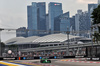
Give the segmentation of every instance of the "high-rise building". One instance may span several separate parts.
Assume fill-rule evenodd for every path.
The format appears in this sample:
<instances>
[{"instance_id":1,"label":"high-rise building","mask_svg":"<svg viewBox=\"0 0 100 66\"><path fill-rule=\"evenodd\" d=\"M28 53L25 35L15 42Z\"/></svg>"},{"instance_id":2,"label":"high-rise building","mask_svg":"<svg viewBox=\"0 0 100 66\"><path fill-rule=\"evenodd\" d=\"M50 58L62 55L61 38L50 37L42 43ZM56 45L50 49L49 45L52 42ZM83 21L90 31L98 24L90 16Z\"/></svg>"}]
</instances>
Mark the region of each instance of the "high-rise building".
<instances>
[{"instance_id":1,"label":"high-rise building","mask_svg":"<svg viewBox=\"0 0 100 66\"><path fill-rule=\"evenodd\" d=\"M49 23L49 16L50 15L46 14L46 30L49 31L49 26L50 28Z\"/></svg>"},{"instance_id":2,"label":"high-rise building","mask_svg":"<svg viewBox=\"0 0 100 66\"><path fill-rule=\"evenodd\" d=\"M89 16L88 12L82 12L82 10L78 10L76 15L75 16L75 31L78 33L76 35L87 37L89 36L87 34L86 31L89 31L91 26L89 20Z\"/></svg>"},{"instance_id":3,"label":"high-rise building","mask_svg":"<svg viewBox=\"0 0 100 66\"><path fill-rule=\"evenodd\" d=\"M49 13L48 11L49 15L49 21L50 25L51 33L54 33L54 19L60 15L63 14L62 5L62 3L60 3L50 2L49 5L48 9L49 7Z\"/></svg>"},{"instance_id":4,"label":"high-rise building","mask_svg":"<svg viewBox=\"0 0 100 66\"><path fill-rule=\"evenodd\" d=\"M61 14L60 21L61 19L60 26L60 30L61 32L65 31L65 32L70 30L70 23L69 12L64 13L62 16Z\"/></svg>"},{"instance_id":5,"label":"high-rise building","mask_svg":"<svg viewBox=\"0 0 100 66\"><path fill-rule=\"evenodd\" d=\"M59 16L54 19L54 31L57 31L54 33L61 32L65 32L69 30L70 30L70 23L69 12L67 12Z\"/></svg>"},{"instance_id":6,"label":"high-rise building","mask_svg":"<svg viewBox=\"0 0 100 66\"><path fill-rule=\"evenodd\" d=\"M49 18L49 14L46 14L46 25L47 35L49 33L50 27Z\"/></svg>"},{"instance_id":7,"label":"high-rise building","mask_svg":"<svg viewBox=\"0 0 100 66\"><path fill-rule=\"evenodd\" d=\"M32 5L31 6L27 6L28 22L28 27L29 33L28 31L28 36L41 35L44 33L41 31L46 30L46 11L45 2L41 2L37 3L36 2L32 2Z\"/></svg>"},{"instance_id":8,"label":"high-rise building","mask_svg":"<svg viewBox=\"0 0 100 66\"><path fill-rule=\"evenodd\" d=\"M92 13L95 8L97 8L98 5L96 4L88 4L88 11L90 19L89 17L89 21L91 26L91 20L92 22L91 15Z\"/></svg>"},{"instance_id":9,"label":"high-rise building","mask_svg":"<svg viewBox=\"0 0 100 66\"><path fill-rule=\"evenodd\" d=\"M37 6L38 8L37 12L38 16L37 14L38 18L38 27L37 25L39 31L40 30L46 30L46 9L45 2L39 2L38 4L37 2Z\"/></svg>"},{"instance_id":10,"label":"high-rise building","mask_svg":"<svg viewBox=\"0 0 100 66\"><path fill-rule=\"evenodd\" d=\"M16 32L16 37L28 37L28 33L26 28L25 27L21 27L17 29Z\"/></svg>"},{"instance_id":11,"label":"high-rise building","mask_svg":"<svg viewBox=\"0 0 100 66\"><path fill-rule=\"evenodd\" d=\"M90 26L91 28L89 21L89 15L87 11L83 12L79 17L79 22L80 20L79 26L80 24L79 31L81 31L90 30Z\"/></svg>"},{"instance_id":12,"label":"high-rise building","mask_svg":"<svg viewBox=\"0 0 100 66\"><path fill-rule=\"evenodd\" d=\"M75 16L75 30L78 31L79 31L79 22L80 24L79 18L82 13L82 10L78 10L76 15Z\"/></svg>"},{"instance_id":13,"label":"high-rise building","mask_svg":"<svg viewBox=\"0 0 100 66\"><path fill-rule=\"evenodd\" d=\"M85 12L83 12L79 17L79 22L80 20L79 25L80 36L89 37L89 33L86 33L86 31L90 31L90 27L91 27L89 20L89 15L87 11ZM84 31L84 32L83 33L83 31Z\"/></svg>"},{"instance_id":14,"label":"high-rise building","mask_svg":"<svg viewBox=\"0 0 100 66\"><path fill-rule=\"evenodd\" d=\"M91 14L95 8L97 8L98 5L96 4L88 4L88 12L91 17Z\"/></svg>"},{"instance_id":15,"label":"high-rise building","mask_svg":"<svg viewBox=\"0 0 100 66\"><path fill-rule=\"evenodd\" d=\"M100 5L100 0L98 0L98 5Z\"/></svg>"},{"instance_id":16,"label":"high-rise building","mask_svg":"<svg viewBox=\"0 0 100 66\"><path fill-rule=\"evenodd\" d=\"M75 31L75 16L72 16L70 19L70 26L72 29L72 31Z\"/></svg>"},{"instance_id":17,"label":"high-rise building","mask_svg":"<svg viewBox=\"0 0 100 66\"><path fill-rule=\"evenodd\" d=\"M37 5L35 2L31 4L33 5L31 6L27 6L27 10L28 18L28 28L26 29L30 30L28 32L28 36L38 35L37 34L37 32L32 30L38 30L37 27L37 8L38 10Z\"/></svg>"}]
</instances>

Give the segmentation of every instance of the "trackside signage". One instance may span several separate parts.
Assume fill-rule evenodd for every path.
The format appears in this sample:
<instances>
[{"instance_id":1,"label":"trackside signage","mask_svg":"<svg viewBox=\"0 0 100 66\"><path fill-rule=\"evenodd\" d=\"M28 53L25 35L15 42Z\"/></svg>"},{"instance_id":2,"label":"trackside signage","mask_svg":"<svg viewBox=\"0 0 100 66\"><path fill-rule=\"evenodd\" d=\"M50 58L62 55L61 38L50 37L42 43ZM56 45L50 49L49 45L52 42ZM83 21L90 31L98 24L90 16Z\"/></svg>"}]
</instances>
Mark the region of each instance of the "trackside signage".
<instances>
[{"instance_id":1,"label":"trackside signage","mask_svg":"<svg viewBox=\"0 0 100 66\"><path fill-rule=\"evenodd\" d=\"M100 59L100 58L85 58L88 60L99 61Z\"/></svg>"},{"instance_id":2,"label":"trackside signage","mask_svg":"<svg viewBox=\"0 0 100 66\"><path fill-rule=\"evenodd\" d=\"M3 58L3 60L15 60L15 58Z\"/></svg>"}]
</instances>

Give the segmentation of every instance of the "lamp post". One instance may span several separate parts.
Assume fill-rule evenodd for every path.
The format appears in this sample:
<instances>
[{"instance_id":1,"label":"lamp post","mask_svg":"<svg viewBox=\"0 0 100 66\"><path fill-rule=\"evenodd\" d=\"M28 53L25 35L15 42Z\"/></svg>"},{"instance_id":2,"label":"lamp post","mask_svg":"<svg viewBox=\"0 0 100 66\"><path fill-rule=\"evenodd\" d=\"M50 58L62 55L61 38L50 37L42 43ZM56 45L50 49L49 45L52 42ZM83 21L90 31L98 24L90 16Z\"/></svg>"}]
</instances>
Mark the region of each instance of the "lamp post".
<instances>
[{"instance_id":1,"label":"lamp post","mask_svg":"<svg viewBox=\"0 0 100 66\"><path fill-rule=\"evenodd\" d=\"M67 48L68 55L69 57L69 36L70 32L68 27L67 29L67 33L66 31L67 35L68 43L68 50Z\"/></svg>"},{"instance_id":2,"label":"lamp post","mask_svg":"<svg viewBox=\"0 0 100 66\"><path fill-rule=\"evenodd\" d=\"M91 50L93 50L93 25L91 28L91 41L92 45ZM91 51L91 57L93 57L93 53Z\"/></svg>"},{"instance_id":3,"label":"lamp post","mask_svg":"<svg viewBox=\"0 0 100 66\"><path fill-rule=\"evenodd\" d=\"M0 56L2 56L2 50L1 47L2 49L1 45L2 47L1 42L1 31L5 29L0 28Z\"/></svg>"}]
</instances>

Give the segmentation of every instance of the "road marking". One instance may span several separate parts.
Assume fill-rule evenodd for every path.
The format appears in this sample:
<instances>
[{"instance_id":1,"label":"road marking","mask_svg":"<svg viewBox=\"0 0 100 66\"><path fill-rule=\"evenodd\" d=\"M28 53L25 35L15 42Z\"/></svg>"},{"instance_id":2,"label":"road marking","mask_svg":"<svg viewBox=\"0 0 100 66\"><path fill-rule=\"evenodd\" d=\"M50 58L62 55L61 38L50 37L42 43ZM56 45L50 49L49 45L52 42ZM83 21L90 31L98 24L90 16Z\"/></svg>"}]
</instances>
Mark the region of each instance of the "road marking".
<instances>
[{"instance_id":1,"label":"road marking","mask_svg":"<svg viewBox=\"0 0 100 66\"><path fill-rule=\"evenodd\" d=\"M0 66L8 66L6 65L0 64Z\"/></svg>"},{"instance_id":2,"label":"road marking","mask_svg":"<svg viewBox=\"0 0 100 66\"><path fill-rule=\"evenodd\" d=\"M23 64L32 65L39 66L43 66L41 65L29 62L20 62L10 61L8 62L18 63Z\"/></svg>"},{"instance_id":3,"label":"road marking","mask_svg":"<svg viewBox=\"0 0 100 66\"><path fill-rule=\"evenodd\" d=\"M10 61L8 62L16 63L25 64L35 66L57 66L55 65L47 64L35 63L29 62L17 61Z\"/></svg>"},{"instance_id":4,"label":"road marking","mask_svg":"<svg viewBox=\"0 0 100 66\"><path fill-rule=\"evenodd\" d=\"M9 66L26 66L24 65L16 64L12 63L8 63L6 62L0 61L0 65L1 64Z\"/></svg>"},{"instance_id":5,"label":"road marking","mask_svg":"<svg viewBox=\"0 0 100 66\"><path fill-rule=\"evenodd\" d=\"M83 61L77 60L73 59L75 60L71 59L63 59L59 61L66 62L64 61L69 62L75 62L86 63L95 63L93 64L97 63L100 63L100 62L96 62L90 61Z\"/></svg>"}]
</instances>

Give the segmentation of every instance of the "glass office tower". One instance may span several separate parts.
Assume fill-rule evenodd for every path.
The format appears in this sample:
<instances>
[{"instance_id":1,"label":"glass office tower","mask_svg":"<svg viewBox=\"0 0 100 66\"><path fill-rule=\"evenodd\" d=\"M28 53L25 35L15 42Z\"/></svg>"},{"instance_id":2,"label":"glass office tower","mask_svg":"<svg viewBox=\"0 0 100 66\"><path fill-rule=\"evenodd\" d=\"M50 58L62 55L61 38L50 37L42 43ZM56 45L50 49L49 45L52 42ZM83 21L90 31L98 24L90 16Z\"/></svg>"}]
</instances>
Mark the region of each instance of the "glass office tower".
<instances>
[{"instance_id":1,"label":"glass office tower","mask_svg":"<svg viewBox=\"0 0 100 66\"><path fill-rule=\"evenodd\" d=\"M64 32L69 31L70 31L70 23L69 12L64 13L62 16L61 14L60 20L61 18L60 26L60 30L61 32L66 31Z\"/></svg>"},{"instance_id":2,"label":"glass office tower","mask_svg":"<svg viewBox=\"0 0 100 66\"><path fill-rule=\"evenodd\" d=\"M66 31L70 30L70 23L69 12L67 12L59 16L54 19L54 30L55 32L54 33L66 32Z\"/></svg>"},{"instance_id":3,"label":"glass office tower","mask_svg":"<svg viewBox=\"0 0 100 66\"><path fill-rule=\"evenodd\" d=\"M94 9L97 8L98 5L96 4L88 4L88 11L89 17L91 17L91 15ZM90 26L91 24L92 18L91 20L91 18L89 19L90 21Z\"/></svg>"},{"instance_id":4,"label":"glass office tower","mask_svg":"<svg viewBox=\"0 0 100 66\"><path fill-rule=\"evenodd\" d=\"M75 16L72 16L70 19L70 27L72 27L72 31L75 31Z\"/></svg>"},{"instance_id":5,"label":"glass office tower","mask_svg":"<svg viewBox=\"0 0 100 66\"><path fill-rule=\"evenodd\" d=\"M49 21L50 25L51 33L54 33L54 19L60 15L63 14L62 5L62 3L60 3L50 2L49 5L48 9L49 7Z\"/></svg>"},{"instance_id":6,"label":"glass office tower","mask_svg":"<svg viewBox=\"0 0 100 66\"><path fill-rule=\"evenodd\" d=\"M41 31L46 30L46 13L45 2L41 2L37 3L36 2L32 2L32 5L31 6L27 6L27 12L28 16L27 14L28 18L28 28L29 32L28 30L28 36L34 36L41 35L41 32L43 35L43 32Z\"/></svg>"},{"instance_id":7,"label":"glass office tower","mask_svg":"<svg viewBox=\"0 0 100 66\"><path fill-rule=\"evenodd\" d=\"M98 0L98 5L100 5L100 0Z\"/></svg>"}]
</instances>

